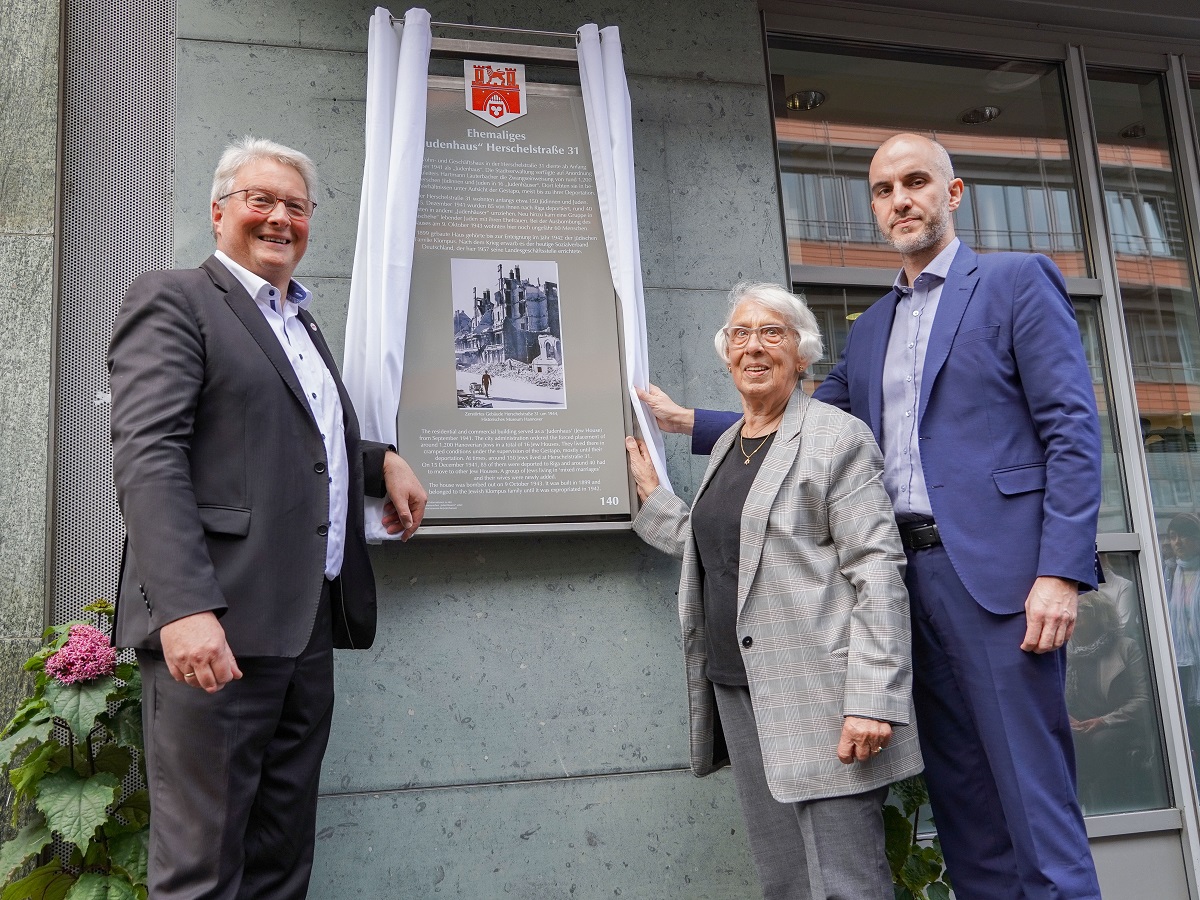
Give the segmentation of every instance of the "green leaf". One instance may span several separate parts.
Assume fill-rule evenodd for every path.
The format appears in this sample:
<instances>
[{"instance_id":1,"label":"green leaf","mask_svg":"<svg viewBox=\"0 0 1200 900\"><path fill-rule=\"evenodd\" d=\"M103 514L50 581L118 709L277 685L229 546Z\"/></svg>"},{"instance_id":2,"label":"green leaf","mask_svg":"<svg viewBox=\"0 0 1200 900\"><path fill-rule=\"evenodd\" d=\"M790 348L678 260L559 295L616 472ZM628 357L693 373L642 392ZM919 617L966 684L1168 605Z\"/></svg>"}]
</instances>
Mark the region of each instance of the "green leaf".
<instances>
[{"instance_id":1,"label":"green leaf","mask_svg":"<svg viewBox=\"0 0 1200 900\"><path fill-rule=\"evenodd\" d=\"M55 740L49 740L37 747L25 757L21 765L10 769L9 780L18 796L32 796L37 793L37 784L53 766L54 758L61 748Z\"/></svg>"},{"instance_id":2,"label":"green leaf","mask_svg":"<svg viewBox=\"0 0 1200 900\"><path fill-rule=\"evenodd\" d=\"M922 806L929 802L928 793L923 776L918 774L902 780L891 785L891 795L899 800L905 815L910 817Z\"/></svg>"},{"instance_id":3,"label":"green leaf","mask_svg":"<svg viewBox=\"0 0 1200 900\"><path fill-rule=\"evenodd\" d=\"M937 878L940 873L941 866L927 860L922 853L918 852L910 855L902 867L901 878L904 884L915 890L921 890Z\"/></svg>"},{"instance_id":4,"label":"green leaf","mask_svg":"<svg viewBox=\"0 0 1200 900\"><path fill-rule=\"evenodd\" d=\"M92 764L98 772L108 772L114 774L119 779L125 778L129 771L132 760L132 754L129 748L108 743L97 746L94 751ZM81 774L87 775L92 773L82 771ZM84 766L88 765L85 757ZM77 753L77 757L83 755Z\"/></svg>"},{"instance_id":5,"label":"green leaf","mask_svg":"<svg viewBox=\"0 0 1200 900\"><path fill-rule=\"evenodd\" d=\"M112 602L104 598L99 598L84 606L82 611L86 613L100 613L111 621L115 614L115 607Z\"/></svg>"},{"instance_id":6,"label":"green leaf","mask_svg":"<svg viewBox=\"0 0 1200 900\"><path fill-rule=\"evenodd\" d=\"M136 704L129 703L122 707L112 717L105 717L105 724L109 729L115 742L119 745L133 749L141 750L144 745L142 727L141 706L140 702Z\"/></svg>"},{"instance_id":7,"label":"green leaf","mask_svg":"<svg viewBox=\"0 0 1200 900\"><path fill-rule=\"evenodd\" d=\"M894 887L894 900L915 900L913 893L906 887L898 884L897 884Z\"/></svg>"},{"instance_id":8,"label":"green leaf","mask_svg":"<svg viewBox=\"0 0 1200 900\"><path fill-rule=\"evenodd\" d=\"M84 873L66 894L64 900L137 900L137 895L132 884L121 876L92 873Z\"/></svg>"},{"instance_id":9,"label":"green leaf","mask_svg":"<svg viewBox=\"0 0 1200 900\"><path fill-rule=\"evenodd\" d=\"M894 880L903 866L912 846L912 825L898 808L889 804L883 807L883 813L885 837L885 851Z\"/></svg>"},{"instance_id":10,"label":"green leaf","mask_svg":"<svg viewBox=\"0 0 1200 900\"><path fill-rule=\"evenodd\" d=\"M109 840L110 856L114 866L118 867L135 885L145 885L147 880L149 828L143 828L136 832L120 835Z\"/></svg>"},{"instance_id":11,"label":"green leaf","mask_svg":"<svg viewBox=\"0 0 1200 900\"><path fill-rule=\"evenodd\" d=\"M32 717L2 740L0 740L0 766L7 768L11 766L19 751L31 741L43 743L49 739L53 729L53 719L46 710L41 717Z\"/></svg>"},{"instance_id":12,"label":"green leaf","mask_svg":"<svg viewBox=\"0 0 1200 900\"><path fill-rule=\"evenodd\" d=\"M2 733L8 735L25 722L32 718L41 718L34 714L46 709L47 705L39 690L35 690L34 694L22 700L15 710L13 717L5 727Z\"/></svg>"},{"instance_id":13,"label":"green leaf","mask_svg":"<svg viewBox=\"0 0 1200 900\"><path fill-rule=\"evenodd\" d=\"M106 771L83 780L72 768L65 768L42 779L37 799L37 807L45 814L49 827L71 843L83 849L96 830L108 818L107 807L115 801L121 780Z\"/></svg>"},{"instance_id":14,"label":"green leaf","mask_svg":"<svg viewBox=\"0 0 1200 900\"><path fill-rule=\"evenodd\" d=\"M94 836L88 843L86 847L86 852L76 869L80 871L87 871L96 872L109 870L109 857L106 844Z\"/></svg>"},{"instance_id":15,"label":"green leaf","mask_svg":"<svg viewBox=\"0 0 1200 900\"><path fill-rule=\"evenodd\" d=\"M57 643L45 646L32 656L24 663L23 667L25 671L34 672L43 672L46 660L60 649Z\"/></svg>"},{"instance_id":16,"label":"green leaf","mask_svg":"<svg viewBox=\"0 0 1200 900\"><path fill-rule=\"evenodd\" d=\"M149 823L150 813L150 803L148 790L144 789L134 792L125 797L113 811L132 826L139 828L145 827ZM122 831L127 829L118 829Z\"/></svg>"},{"instance_id":17,"label":"green leaf","mask_svg":"<svg viewBox=\"0 0 1200 900\"><path fill-rule=\"evenodd\" d=\"M52 841L52 834L39 816L37 821L31 822L12 839L0 845L0 880L6 881L13 872Z\"/></svg>"},{"instance_id":18,"label":"green leaf","mask_svg":"<svg viewBox=\"0 0 1200 900\"><path fill-rule=\"evenodd\" d=\"M109 675L88 682L65 685L53 679L47 685L45 695L52 713L67 724L78 742L84 741L94 726L97 717L106 710L107 696L114 683Z\"/></svg>"},{"instance_id":19,"label":"green leaf","mask_svg":"<svg viewBox=\"0 0 1200 900\"><path fill-rule=\"evenodd\" d=\"M950 888L945 882L934 882L927 888L926 895L929 900L950 900Z\"/></svg>"},{"instance_id":20,"label":"green leaf","mask_svg":"<svg viewBox=\"0 0 1200 900\"><path fill-rule=\"evenodd\" d=\"M67 892L74 884L76 877L63 871L60 864L57 860L47 865L36 869L24 878L7 886L0 896L0 900L28 900L33 897L39 900L63 900Z\"/></svg>"}]
</instances>

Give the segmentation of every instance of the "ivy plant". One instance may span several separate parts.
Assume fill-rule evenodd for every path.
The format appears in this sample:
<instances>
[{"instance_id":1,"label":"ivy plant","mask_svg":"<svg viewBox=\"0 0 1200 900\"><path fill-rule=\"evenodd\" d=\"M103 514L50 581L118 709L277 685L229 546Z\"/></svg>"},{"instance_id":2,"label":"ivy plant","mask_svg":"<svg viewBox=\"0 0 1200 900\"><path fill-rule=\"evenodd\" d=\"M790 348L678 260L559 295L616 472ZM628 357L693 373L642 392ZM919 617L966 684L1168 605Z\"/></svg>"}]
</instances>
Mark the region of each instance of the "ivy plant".
<instances>
[{"instance_id":1,"label":"ivy plant","mask_svg":"<svg viewBox=\"0 0 1200 900\"><path fill-rule=\"evenodd\" d=\"M119 662L104 628L78 620L46 629L42 648L24 664L33 675L34 688L0 733L0 773L7 777L14 793L13 828L21 826L13 838L0 844L0 877L5 881L0 900L146 900L149 805L147 790L122 791L122 782L133 773L137 784L145 784L141 721L141 679L135 662ZM84 607L102 627L111 623L114 609L106 600ZM29 872L25 865L36 857L39 864Z\"/></svg>"},{"instance_id":2,"label":"ivy plant","mask_svg":"<svg viewBox=\"0 0 1200 900\"><path fill-rule=\"evenodd\" d=\"M918 840L918 819L921 807L928 802L928 793L923 777L916 775L891 785L891 796L898 804L889 803L884 806L886 852L893 879L895 900L949 900L951 888L939 842L935 836L931 844L925 844Z\"/></svg>"}]
</instances>

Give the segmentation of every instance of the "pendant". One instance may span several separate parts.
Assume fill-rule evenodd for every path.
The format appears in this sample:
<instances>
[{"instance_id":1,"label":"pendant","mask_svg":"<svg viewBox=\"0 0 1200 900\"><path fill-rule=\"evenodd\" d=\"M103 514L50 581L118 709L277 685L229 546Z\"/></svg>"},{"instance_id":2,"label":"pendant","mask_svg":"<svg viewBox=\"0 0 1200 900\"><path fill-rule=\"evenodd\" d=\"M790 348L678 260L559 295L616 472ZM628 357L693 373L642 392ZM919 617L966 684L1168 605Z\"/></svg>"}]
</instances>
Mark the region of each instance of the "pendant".
<instances>
[{"instance_id":1,"label":"pendant","mask_svg":"<svg viewBox=\"0 0 1200 900\"><path fill-rule=\"evenodd\" d=\"M746 458L744 462L744 465L749 465L750 463L750 458Z\"/></svg>"}]
</instances>

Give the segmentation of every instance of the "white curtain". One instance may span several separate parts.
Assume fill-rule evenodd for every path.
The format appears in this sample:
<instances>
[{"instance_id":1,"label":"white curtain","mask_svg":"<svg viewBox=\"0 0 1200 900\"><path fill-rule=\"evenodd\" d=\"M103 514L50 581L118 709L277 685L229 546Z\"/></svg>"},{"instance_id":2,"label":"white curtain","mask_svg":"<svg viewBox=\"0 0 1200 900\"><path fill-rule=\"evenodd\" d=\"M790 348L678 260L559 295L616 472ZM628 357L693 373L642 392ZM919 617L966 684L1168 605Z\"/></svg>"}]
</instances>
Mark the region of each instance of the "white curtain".
<instances>
[{"instance_id":1,"label":"white curtain","mask_svg":"<svg viewBox=\"0 0 1200 900\"><path fill-rule=\"evenodd\" d=\"M637 421L653 460L660 482L670 490L662 437L652 414L636 396L635 387L645 388L650 380L634 178L631 108L618 29L615 25L600 29L590 23L577 30L578 57L587 125L600 209L611 273L621 307L628 386Z\"/></svg>"},{"instance_id":2,"label":"white curtain","mask_svg":"<svg viewBox=\"0 0 1200 900\"><path fill-rule=\"evenodd\" d=\"M405 14L402 30L395 28L389 10L377 7L369 28L365 163L342 376L359 416L363 438L395 444L424 143L431 34L429 12L414 8ZM630 103L617 27L584 26L578 32L579 61L587 125L610 269L621 306L629 388L641 433L646 439L661 482L670 489L661 436L653 417L632 391L648 384L649 369L635 201ZM390 539L381 525L382 503L368 501L365 524L369 541Z\"/></svg>"},{"instance_id":3,"label":"white curtain","mask_svg":"<svg viewBox=\"0 0 1200 900\"><path fill-rule=\"evenodd\" d=\"M371 18L369 30L365 160L356 248L352 276L343 366L344 383L358 413L363 438L396 444L396 418L401 387L415 235L425 135L428 69L432 36L428 11L411 8L405 15L402 29L394 26L389 10L379 7ZM374 542L390 538L380 523L383 502L368 500L365 518L367 538Z\"/></svg>"}]
</instances>

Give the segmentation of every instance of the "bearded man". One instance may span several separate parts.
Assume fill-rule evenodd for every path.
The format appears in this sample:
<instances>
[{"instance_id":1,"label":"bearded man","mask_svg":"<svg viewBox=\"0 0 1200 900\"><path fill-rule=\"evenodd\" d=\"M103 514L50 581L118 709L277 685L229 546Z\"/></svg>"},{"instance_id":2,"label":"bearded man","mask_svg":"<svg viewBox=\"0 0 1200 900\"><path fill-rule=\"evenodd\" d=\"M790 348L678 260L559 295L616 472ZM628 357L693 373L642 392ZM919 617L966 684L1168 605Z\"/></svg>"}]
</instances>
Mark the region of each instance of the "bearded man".
<instances>
[{"instance_id":1,"label":"bearded man","mask_svg":"<svg viewBox=\"0 0 1200 900\"><path fill-rule=\"evenodd\" d=\"M815 397L848 411L869 424L885 455L884 477L907 552L906 582L911 600L915 708L935 821L956 895L973 899L1101 898L1076 792L1073 740L1064 698L1067 642L1075 626L1078 591L1096 587L1095 540L1101 485L1099 425L1093 386L1063 275L1045 255L1013 253L977 254L956 238L952 218L965 188L943 146L921 135L897 134L880 146L868 170L872 208L883 236L900 252L903 265L890 292L857 318L837 366L816 390ZM665 430L693 434L693 452L704 453L732 421L728 414L683 409L655 387L642 394Z\"/></svg>"}]
</instances>

